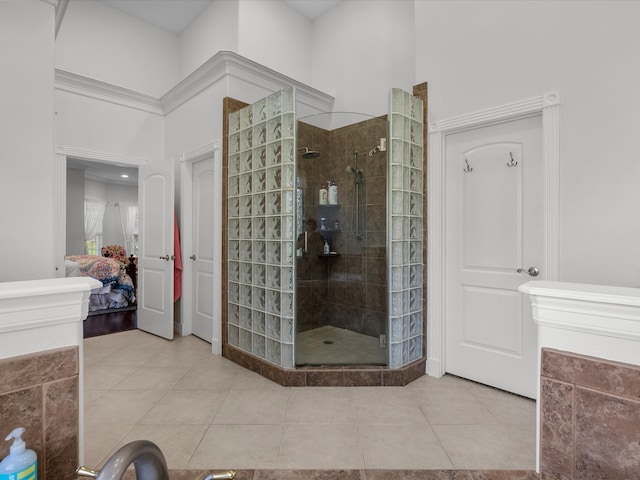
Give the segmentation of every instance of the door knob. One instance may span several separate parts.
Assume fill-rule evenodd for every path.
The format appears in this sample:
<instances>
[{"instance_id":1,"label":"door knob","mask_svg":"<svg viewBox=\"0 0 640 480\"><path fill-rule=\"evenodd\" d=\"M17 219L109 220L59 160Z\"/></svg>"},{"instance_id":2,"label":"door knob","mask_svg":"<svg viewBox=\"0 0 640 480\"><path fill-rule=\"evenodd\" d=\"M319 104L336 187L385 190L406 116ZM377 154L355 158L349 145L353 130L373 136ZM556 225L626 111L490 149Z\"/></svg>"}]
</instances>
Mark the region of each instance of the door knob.
<instances>
[{"instance_id":1,"label":"door knob","mask_svg":"<svg viewBox=\"0 0 640 480\"><path fill-rule=\"evenodd\" d=\"M189 258L193 260L196 260L196 255L194 254L189 257Z\"/></svg>"},{"instance_id":2,"label":"door knob","mask_svg":"<svg viewBox=\"0 0 640 480\"><path fill-rule=\"evenodd\" d=\"M531 267L527 270L525 270L521 268L516 270L519 273L525 273L533 277L538 276L540 272L538 268L536 267Z\"/></svg>"},{"instance_id":3,"label":"door knob","mask_svg":"<svg viewBox=\"0 0 640 480\"><path fill-rule=\"evenodd\" d=\"M171 260L170 259L169 255L164 255L166 256L160 256L159 259L163 259L167 261Z\"/></svg>"}]
</instances>

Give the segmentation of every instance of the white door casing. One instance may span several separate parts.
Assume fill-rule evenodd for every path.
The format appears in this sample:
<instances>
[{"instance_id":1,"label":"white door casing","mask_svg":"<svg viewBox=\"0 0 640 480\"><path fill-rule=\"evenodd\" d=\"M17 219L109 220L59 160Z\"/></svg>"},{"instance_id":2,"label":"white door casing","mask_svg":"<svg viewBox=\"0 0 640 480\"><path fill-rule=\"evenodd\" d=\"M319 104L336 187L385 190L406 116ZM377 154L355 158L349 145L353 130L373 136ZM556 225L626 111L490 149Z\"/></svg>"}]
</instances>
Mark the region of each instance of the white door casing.
<instances>
[{"instance_id":1,"label":"white door casing","mask_svg":"<svg viewBox=\"0 0 640 480\"><path fill-rule=\"evenodd\" d=\"M445 245L446 297L445 356L446 372L532 398L536 396L536 383L537 336L530 305L517 288L531 277L516 270L541 265L542 245L541 116L531 117L460 132L449 137L446 148L446 234Z\"/></svg>"},{"instance_id":2,"label":"white door casing","mask_svg":"<svg viewBox=\"0 0 640 480\"><path fill-rule=\"evenodd\" d=\"M222 167L218 141L181 155L181 170L183 261L183 291L181 335L193 334L211 343L212 353L220 355L222 346L221 299L222 264L221 260L222 222Z\"/></svg>"},{"instance_id":3,"label":"white door casing","mask_svg":"<svg viewBox=\"0 0 640 480\"><path fill-rule=\"evenodd\" d=\"M427 375L439 377L446 372L445 349L445 321L446 317L445 298L446 290L445 286L446 276L444 257L445 253L445 213L446 209L445 186L445 151L448 137L458 132L542 113L542 176L543 180L542 199L543 232L542 263L540 269L544 271L546 280L556 280L558 276L558 208L559 128L560 96L558 92L552 92L544 95L429 124L428 198L428 276L429 280L427 288Z\"/></svg>"},{"instance_id":4,"label":"white door casing","mask_svg":"<svg viewBox=\"0 0 640 480\"><path fill-rule=\"evenodd\" d=\"M169 339L173 339L174 329L173 319L174 285L174 168L173 162L143 164L139 169L139 191L138 195L139 215L138 299L138 312L137 321L139 329Z\"/></svg>"}]
</instances>

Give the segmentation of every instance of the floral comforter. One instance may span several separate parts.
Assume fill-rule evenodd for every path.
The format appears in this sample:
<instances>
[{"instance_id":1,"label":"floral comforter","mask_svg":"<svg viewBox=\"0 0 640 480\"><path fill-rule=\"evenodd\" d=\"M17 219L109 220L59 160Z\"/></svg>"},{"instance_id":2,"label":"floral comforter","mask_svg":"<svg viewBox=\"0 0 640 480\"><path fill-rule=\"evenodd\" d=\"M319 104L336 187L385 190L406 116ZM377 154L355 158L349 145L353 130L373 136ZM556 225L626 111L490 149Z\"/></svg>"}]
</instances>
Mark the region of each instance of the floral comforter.
<instances>
[{"instance_id":1,"label":"floral comforter","mask_svg":"<svg viewBox=\"0 0 640 480\"><path fill-rule=\"evenodd\" d=\"M89 276L102 282L103 287L92 290L89 301L89 311L126 307L130 304L135 302L135 289L131 277L127 274L123 264L114 259L100 256L84 255L65 256L66 277L79 276Z\"/></svg>"}]
</instances>

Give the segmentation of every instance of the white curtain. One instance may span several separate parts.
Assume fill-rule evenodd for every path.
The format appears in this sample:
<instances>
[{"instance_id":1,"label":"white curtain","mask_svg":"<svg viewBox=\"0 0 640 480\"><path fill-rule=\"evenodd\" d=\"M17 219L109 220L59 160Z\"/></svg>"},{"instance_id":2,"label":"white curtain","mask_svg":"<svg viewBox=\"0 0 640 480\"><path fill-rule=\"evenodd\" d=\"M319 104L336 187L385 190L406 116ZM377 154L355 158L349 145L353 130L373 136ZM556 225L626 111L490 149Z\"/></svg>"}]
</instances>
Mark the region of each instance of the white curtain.
<instances>
[{"instance_id":1,"label":"white curtain","mask_svg":"<svg viewBox=\"0 0 640 480\"><path fill-rule=\"evenodd\" d=\"M91 240L98 235L102 235L103 221L106 206L106 202L102 201L91 200L85 199L84 208L84 219L85 241Z\"/></svg>"},{"instance_id":2,"label":"white curtain","mask_svg":"<svg viewBox=\"0 0 640 480\"><path fill-rule=\"evenodd\" d=\"M138 223L138 207L136 203L124 202L119 202L118 206L119 208L122 230L125 243L125 247L127 254L137 255L137 245Z\"/></svg>"},{"instance_id":3,"label":"white curtain","mask_svg":"<svg viewBox=\"0 0 640 480\"><path fill-rule=\"evenodd\" d=\"M101 246L101 240L103 225L103 220L106 207L106 202L102 201L92 200L85 199L84 206L84 221L85 243L90 240L95 239L96 243L96 254L99 254Z\"/></svg>"}]
</instances>

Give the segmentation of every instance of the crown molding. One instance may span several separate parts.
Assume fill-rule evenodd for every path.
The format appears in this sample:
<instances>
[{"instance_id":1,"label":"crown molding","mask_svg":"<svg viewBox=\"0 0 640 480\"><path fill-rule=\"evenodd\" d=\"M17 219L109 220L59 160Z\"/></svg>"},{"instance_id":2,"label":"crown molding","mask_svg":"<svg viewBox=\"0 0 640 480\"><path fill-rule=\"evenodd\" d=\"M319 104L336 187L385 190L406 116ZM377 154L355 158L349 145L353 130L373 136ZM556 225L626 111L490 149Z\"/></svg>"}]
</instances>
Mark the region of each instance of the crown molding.
<instances>
[{"instance_id":1,"label":"crown molding","mask_svg":"<svg viewBox=\"0 0 640 480\"><path fill-rule=\"evenodd\" d=\"M43 3L50 5L54 7L57 7L59 2L58 0L39 0Z\"/></svg>"},{"instance_id":2,"label":"crown molding","mask_svg":"<svg viewBox=\"0 0 640 480\"><path fill-rule=\"evenodd\" d=\"M220 51L207 61L163 96L161 100L165 113L169 113L209 87L227 77L231 77L239 80L274 92L283 88L291 86L295 87L297 102L322 112L331 111L335 98L331 96L230 51Z\"/></svg>"},{"instance_id":3,"label":"crown molding","mask_svg":"<svg viewBox=\"0 0 640 480\"><path fill-rule=\"evenodd\" d=\"M335 98L331 96L232 52L220 51L165 94L159 98L105 82L63 70L55 69L55 89L132 108L159 115L168 114L211 86L228 78L233 78L273 92L292 85L296 90L296 102L317 112L331 112Z\"/></svg>"},{"instance_id":4,"label":"crown molding","mask_svg":"<svg viewBox=\"0 0 640 480\"><path fill-rule=\"evenodd\" d=\"M165 114L158 98L119 86L73 73L64 70L56 69L55 74L55 87L57 90L64 91L120 105L154 114L161 115Z\"/></svg>"}]
</instances>

